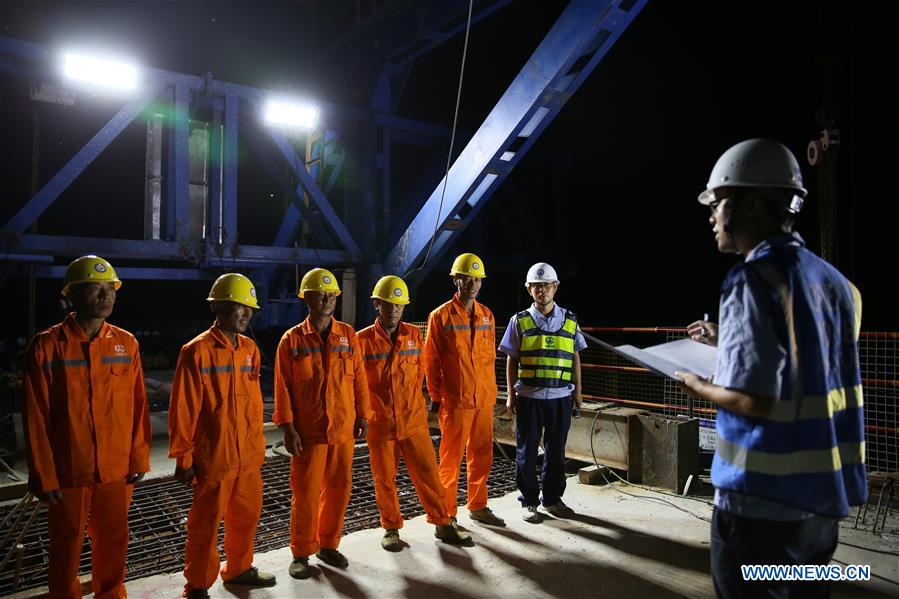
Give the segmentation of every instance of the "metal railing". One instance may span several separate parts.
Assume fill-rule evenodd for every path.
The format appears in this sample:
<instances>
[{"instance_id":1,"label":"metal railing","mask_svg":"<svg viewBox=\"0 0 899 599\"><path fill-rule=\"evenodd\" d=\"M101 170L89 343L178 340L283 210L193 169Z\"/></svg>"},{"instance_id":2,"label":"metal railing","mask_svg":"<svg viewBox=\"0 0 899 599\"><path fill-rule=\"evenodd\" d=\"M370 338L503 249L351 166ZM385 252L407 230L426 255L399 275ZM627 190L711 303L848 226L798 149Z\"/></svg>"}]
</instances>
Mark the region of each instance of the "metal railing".
<instances>
[{"instance_id":1,"label":"metal railing","mask_svg":"<svg viewBox=\"0 0 899 599\"><path fill-rule=\"evenodd\" d=\"M897 413L899 390L899 332L861 332L859 347L865 407L865 425L866 459L869 472L899 472L899 417ZM643 409L669 417L686 416L690 410L689 398L674 382L655 375L645 368L639 367L609 350L590 344L581 354L583 396L585 400L608 402ZM613 345L630 344L640 347L646 347L686 337L686 329L669 327L613 327L581 326L583 331L599 337ZM692 403L693 414L701 419L700 447L709 451L714 448L714 421L717 411L714 404L706 400L694 399ZM506 398L505 356L498 352L495 369L500 401ZM496 340L498 346L506 327L496 327ZM425 322L416 322L424 334L428 328Z\"/></svg>"}]
</instances>

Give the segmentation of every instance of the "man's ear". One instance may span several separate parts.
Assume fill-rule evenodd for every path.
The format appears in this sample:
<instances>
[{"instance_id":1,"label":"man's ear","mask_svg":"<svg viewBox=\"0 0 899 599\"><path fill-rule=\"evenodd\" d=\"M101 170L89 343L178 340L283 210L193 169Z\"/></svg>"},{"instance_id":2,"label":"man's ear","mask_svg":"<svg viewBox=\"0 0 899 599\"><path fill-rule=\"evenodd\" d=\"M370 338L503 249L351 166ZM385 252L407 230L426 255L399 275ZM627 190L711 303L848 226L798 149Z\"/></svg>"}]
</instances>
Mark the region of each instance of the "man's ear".
<instances>
[{"instance_id":1,"label":"man's ear","mask_svg":"<svg viewBox=\"0 0 899 599\"><path fill-rule=\"evenodd\" d=\"M767 209L765 205L765 200L757 190L753 190L744 198L744 202L746 202L748 210L747 211L750 216L755 216L761 213L763 214L767 214Z\"/></svg>"}]
</instances>

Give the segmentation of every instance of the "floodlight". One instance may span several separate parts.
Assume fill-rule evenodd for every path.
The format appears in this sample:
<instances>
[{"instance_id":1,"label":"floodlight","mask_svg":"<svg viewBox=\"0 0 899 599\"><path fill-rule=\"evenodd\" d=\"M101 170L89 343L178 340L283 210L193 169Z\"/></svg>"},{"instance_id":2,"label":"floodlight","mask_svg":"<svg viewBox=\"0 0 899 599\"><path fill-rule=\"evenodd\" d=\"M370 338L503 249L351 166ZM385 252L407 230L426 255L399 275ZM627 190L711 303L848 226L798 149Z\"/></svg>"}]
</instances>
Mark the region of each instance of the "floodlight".
<instances>
[{"instance_id":1,"label":"floodlight","mask_svg":"<svg viewBox=\"0 0 899 599\"><path fill-rule=\"evenodd\" d=\"M131 64L71 53L64 54L63 69L64 73L68 78L78 81L93 84L101 87L122 90L133 90L137 85L137 67Z\"/></svg>"},{"instance_id":2,"label":"floodlight","mask_svg":"<svg viewBox=\"0 0 899 599\"><path fill-rule=\"evenodd\" d=\"M293 128L312 129L316 126L319 114L319 110L311 104L294 102L283 100L270 100L266 105L264 115L264 119L269 124Z\"/></svg>"}]
</instances>

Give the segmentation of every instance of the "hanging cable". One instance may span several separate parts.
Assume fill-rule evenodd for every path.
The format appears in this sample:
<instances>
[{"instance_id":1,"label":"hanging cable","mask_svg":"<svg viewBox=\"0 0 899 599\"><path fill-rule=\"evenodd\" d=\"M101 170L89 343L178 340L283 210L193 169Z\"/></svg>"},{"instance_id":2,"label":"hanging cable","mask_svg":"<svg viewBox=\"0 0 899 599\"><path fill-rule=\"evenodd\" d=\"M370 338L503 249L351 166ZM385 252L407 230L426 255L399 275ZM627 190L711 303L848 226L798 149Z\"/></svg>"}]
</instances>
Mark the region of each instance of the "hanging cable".
<instances>
[{"instance_id":1,"label":"hanging cable","mask_svg":"<svg viewBox=\"0 0 899 599\"><path fill-rule=\"evenodd\" d=\"M439 229L440 221L448 180L449 171L451 166L459 112L463 83L473 8L473 0L469 0L469 6L465 34L460 72L452 127L451 132L451 137L445 172L438 209L433 232L425 255L421 265L417 268L409 270L402 276L404 278L413 273L422 270L426 265L428 260Z\"/></svg>"}]
</instances>

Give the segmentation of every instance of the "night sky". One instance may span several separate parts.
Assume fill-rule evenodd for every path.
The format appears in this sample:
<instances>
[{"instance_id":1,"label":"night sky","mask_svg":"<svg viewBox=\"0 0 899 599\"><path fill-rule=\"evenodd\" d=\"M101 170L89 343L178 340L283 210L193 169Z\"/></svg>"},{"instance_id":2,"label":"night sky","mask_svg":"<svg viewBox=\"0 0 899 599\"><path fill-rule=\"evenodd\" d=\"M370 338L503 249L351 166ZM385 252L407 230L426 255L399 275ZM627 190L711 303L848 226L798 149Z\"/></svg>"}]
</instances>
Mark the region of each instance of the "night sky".
<instances>
[{"instance_id":1,"label":"night sky","mask_svg":"<svg viewBox=\"0 0 899 599\"><path fill-rule=\"evenodd\" d=\"M806 145L823 129L815 114L832 113L842 136L837 186L840 205L838 266L863 293L865 330L899 330L894 297L896 260L895 135L896 85L892 58L899 54L888 3L869 3L862 10L844 2L654 2L649 3L485 207L476 221L436 265L410 307L410 319L422 319L453 292L446 272L454 254L473 250L484 259L489 277L481 297L501 322L528 304L522 281L529 264L542 259L556 266L563 280L557 300L590 325L677 326L717 310L718 288L736 257L717 254L706 209L695 202L717 157L732 144L749 137L773 137L788 145L801 160L810 198L796 225L814 251L818 249L817 173L804 159ZM143 64L266 88L303 94L340 104L365 105L371 92L354 70L351 53L337 61L322 54L336 34L350 25L355 3L342 3L310 22L308 2L125 2L33 3L6 1L0 11L0 34L58 47L83 44L113 48ZM41 219L39 232L140 238L142 224L145 124L136 122ZM564 3L520 0L476 25L471 33L459 128L474 132L560 13ZM133 330L209 320L203 300L209 283L125 282L112 321ZM450 126L463 41L459 36L416 62L397 108L397 114ZM30 187L31 104L21 83L1 75L4 195L0 215L3 221L24 203ZM98 98L71 108L41 105L41 174L45 181L119 106ZM284 205L278 189L251 156L240 155L241 241L261 244L274 235ZM393 185L397 202L425 165L445 157L447 148L403 147L395 154ZM13 319L4 337L24 334L25 284L9 273L6 260L0 266L4 313ZM57 322L57 281L39 281L38 328ZM830 109L822 112L826 64L833 76Z\"/></svg>"}]
</instances>

